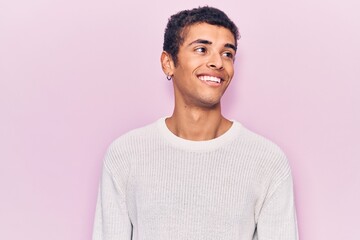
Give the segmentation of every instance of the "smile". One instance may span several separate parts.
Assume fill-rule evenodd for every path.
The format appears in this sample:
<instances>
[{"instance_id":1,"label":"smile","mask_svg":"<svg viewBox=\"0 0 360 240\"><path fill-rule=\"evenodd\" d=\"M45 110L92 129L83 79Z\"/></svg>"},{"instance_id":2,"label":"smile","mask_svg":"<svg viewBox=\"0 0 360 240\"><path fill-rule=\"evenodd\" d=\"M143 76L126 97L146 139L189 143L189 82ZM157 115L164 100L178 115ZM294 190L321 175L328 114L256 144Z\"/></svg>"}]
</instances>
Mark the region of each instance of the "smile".
<instances>
[{"instance_id":1,"label":"smile","mask_svg":"<svg viewBox=\"0 0 360 240\"><path fill-rule=\"evenodd\" d=\"M209 82L220 83L222 80L223 79L213 76L202 75L197 77L202 81Z\"/></svg>"}]
</instances>

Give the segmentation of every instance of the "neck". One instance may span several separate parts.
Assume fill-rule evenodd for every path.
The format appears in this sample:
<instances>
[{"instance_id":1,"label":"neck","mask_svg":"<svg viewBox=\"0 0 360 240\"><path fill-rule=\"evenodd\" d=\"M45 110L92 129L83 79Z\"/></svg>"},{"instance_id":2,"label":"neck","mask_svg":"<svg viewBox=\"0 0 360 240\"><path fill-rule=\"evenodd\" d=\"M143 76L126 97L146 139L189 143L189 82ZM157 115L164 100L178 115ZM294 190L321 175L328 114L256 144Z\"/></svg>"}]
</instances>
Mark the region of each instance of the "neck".
<instances>
[{"instance_id":1,"label":"neck","mask_svg":"<svg viewBox=\"0 0 360 240\"><path fill-rule=\"evenodd\" d=\"M223 134L231 127L232 123L221 115L220 103L218 106L209 109L195 108L194 107L190 108L189 107L183 108L175 107L172 117L166 119L166 124L170 131L177 136L188 140L199 141L210 140L218 137Z\"/></svg>"}]
</instances>

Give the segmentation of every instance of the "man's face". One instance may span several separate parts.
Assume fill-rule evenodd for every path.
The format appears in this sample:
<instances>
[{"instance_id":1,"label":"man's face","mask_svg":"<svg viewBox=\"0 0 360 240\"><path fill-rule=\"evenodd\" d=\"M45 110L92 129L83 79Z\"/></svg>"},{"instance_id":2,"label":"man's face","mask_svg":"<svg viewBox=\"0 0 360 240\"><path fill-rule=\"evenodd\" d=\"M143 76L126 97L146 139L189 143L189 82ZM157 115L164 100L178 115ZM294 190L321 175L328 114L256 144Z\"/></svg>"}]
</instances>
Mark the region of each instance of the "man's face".
<instances>
[{"instance_id":1,"label":"man's face","mask_svg":"<svg viewBox=\"0 0 360 240\"><path fill-rule=\"evenodd\" d=\"M223 94L230 83L234 73L234 69L233 65L235 54L235 40L233 34L226 28L205 23L201 23L190 26L186 29L184 42L179 48L177 65L174 69L173 73L173 77L175 93L175 100L183 102L186 106L209 107L213 107L219 104Z\"/></svg>"}]
</instances>

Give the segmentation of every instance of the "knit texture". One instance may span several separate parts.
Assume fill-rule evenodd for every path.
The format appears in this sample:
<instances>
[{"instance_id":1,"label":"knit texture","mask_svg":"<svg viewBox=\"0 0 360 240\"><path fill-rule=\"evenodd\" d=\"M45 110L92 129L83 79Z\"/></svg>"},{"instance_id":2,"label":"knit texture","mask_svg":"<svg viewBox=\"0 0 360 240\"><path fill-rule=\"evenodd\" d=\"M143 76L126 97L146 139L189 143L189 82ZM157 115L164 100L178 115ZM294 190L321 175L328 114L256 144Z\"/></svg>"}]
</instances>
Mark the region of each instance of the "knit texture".
<instances>
[{"instance_id":1,"label":"knit texture","mask_svg":"<svg viewBox=\"0 0 360 240\"><path fill-rule=\"evenodd\" d=\"M131 131L114 141L110 146L105 157L96 210L93 236L93 240L240 240L294 240L298 239L291 172L286 157L277 145L247 129L237 121L233 121L232 127L220 137L206 141L192 141L179 138L168 129L165 123L165 117L150 125Z\"/></svg>"}]
</instances>

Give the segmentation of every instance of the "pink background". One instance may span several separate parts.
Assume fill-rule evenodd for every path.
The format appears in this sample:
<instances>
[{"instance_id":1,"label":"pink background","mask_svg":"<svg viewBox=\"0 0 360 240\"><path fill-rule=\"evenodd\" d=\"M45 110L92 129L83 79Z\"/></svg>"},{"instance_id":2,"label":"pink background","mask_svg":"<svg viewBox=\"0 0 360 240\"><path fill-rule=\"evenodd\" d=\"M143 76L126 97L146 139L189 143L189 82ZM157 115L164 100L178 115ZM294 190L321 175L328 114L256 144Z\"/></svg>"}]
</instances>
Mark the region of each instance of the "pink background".
<instances>
[{"instance_id":1,"label":"pink background","mask_svg":"<svg viewBox=\"0 0 360 240\"><path fill-rule=\"evenodd\" d=\"M227 117L238 120L251 129L276 142L287 154L293 170L300 236L303 240L359 240L360 192L360 147L359 143L360 103L360 5L358 0L252 1L237 0L199 1L188 0L179 2L164 0L149 1L89 0L52 0L9 0L0 2L0 220L0 239L73 240L90 240L101 164L104 153L111 141L128 130L147 124L163 116L171 114L173 103L171 83L166 80L159 63L165 25L169 16L180 10L207 4L223 9L238 25L242 35L237 56L235 78L223 100L224 113Z\"/></svg>"}]
</instances>

